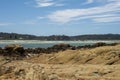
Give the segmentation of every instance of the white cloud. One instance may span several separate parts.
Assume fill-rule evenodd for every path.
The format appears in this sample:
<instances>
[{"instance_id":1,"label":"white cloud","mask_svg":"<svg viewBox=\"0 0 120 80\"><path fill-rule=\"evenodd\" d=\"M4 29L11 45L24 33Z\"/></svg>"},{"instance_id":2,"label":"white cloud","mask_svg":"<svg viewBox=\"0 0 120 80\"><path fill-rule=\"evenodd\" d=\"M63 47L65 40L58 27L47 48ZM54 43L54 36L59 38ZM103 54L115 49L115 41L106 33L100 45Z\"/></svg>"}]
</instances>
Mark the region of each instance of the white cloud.
<instances>
[{"instance_id":1,"label":"white cloud","mask_svg":"<svg viewBox=\"0 0 120 80\"><path fill-rule=\"evenodd\" d=\"M48 3L37 3L37 7L45 7L54 5L55 3L50 2Z\"/></svg>"},{"instance_id":2,"label":"white cloud","mask_svg":"<svg viewBox=\"0 0 120 80\"><path fill-rule=\"evenodd\" d=\"M0 26L7 26L14 25L14 23L0 23Z\"/></svg>"},{"instance_id":3,"label":"white cloud","mask_svg":"<svg viewBox=\"0 0 120 80\"><path fill-rule=\"evenodd\" d=\"M93 19L94 21L99 22L114 22L119 21L120 23L120 17L104 17L102 18L97 18Z\"/></svg>"},{"instance_id":4,"label":"white cloud","mask_svg":"<svg viewBox=\"0 0 120 80\"><path fill-rule=\"evenodd\" d=\"M107 0L107 2L115 2L120 0Z\"/></svg>"},{"instance_id":5,"label":"white cloud","mask_svg":"<svg viewBox=\"0 0 120 80\"><path fill-rule=\"evenodd\" d=\"M109 22L114 21L115 21L116 17L119 17L120 17L120 15L117 14L117 12L120 12L120 0L115 0L112 3L111 1L113 1L113 0L110 0L108 1L110 2L111 2L111 3L108 3L107 4L103 6L95 7L84 9L73 9L59 10L50 14L47 16L49 20L50 19L52 21L63 23L65 23L76 20L80 20L84 18L88 19L86 18L88 18L94 21L100 22L98 18L103 19L105 19L108 23L108 20L108 19L112 19L110 20L109 21ZM112 16L107 16L109 15L115 15L113 16L112 17L112 18L108 18L111 17ZM97 19L93 19L95 18L96 15L97 17ZM115 16L115 19L113 19L114 18ZM103 22L105 22L104 20ZM103 18L104 17L106 18ZM102 20L101 21L102 23Z\"/></svg>"},{"instance_id":6,"label":"white cloud","mask_svg":"<svg viewBox=\"0 0 120 80\"><path fill-rule=\"evenodd\" d=\"M119 16L120 16L120 15L116 14L100 14L102 15L98 15L86 16L76 18L73 20L79 20L88 19L92 19L92 20L97 22L101 22L103 21L101 19L106 19L102 22L109 22L108 21L106 18L110 18L108 19L112 18L116 17L115 18ZM99 19L102 21L98 21ZM115 19L114 18L114 20L115 20ZM106 20L107 21L105 21L105 20Z\"/></svg>"},{"instance_id":7,"label":"white cloud","mask_svg":"<svg viewBox=\"0 0 120 80\"><path fill-rule=\"evenodd\" d=\"M65 4L60 4L56 2L53 0L35 0L37 5L36 7L43 7L56 6L63 6Z\"/></svg>"},{"instance_id":8,"label":"white cloud","mask_svg":"<svg viewBox=\"0 0 120 80\"><path fill-rule=\"evenodd\" d=\"M94 2L94 0L88 0L83 4L90 4Z\"/></svg>"}]
</instances>

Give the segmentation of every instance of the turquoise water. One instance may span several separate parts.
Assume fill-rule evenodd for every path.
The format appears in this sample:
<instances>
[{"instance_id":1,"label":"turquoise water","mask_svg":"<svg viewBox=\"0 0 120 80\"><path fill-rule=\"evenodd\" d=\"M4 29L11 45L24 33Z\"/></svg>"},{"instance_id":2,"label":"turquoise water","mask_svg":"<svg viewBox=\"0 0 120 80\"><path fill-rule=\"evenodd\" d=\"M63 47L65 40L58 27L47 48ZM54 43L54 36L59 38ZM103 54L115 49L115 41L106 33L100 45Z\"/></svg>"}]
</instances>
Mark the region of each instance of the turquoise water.
<instances>
[{"instance_id":1,"label":"turquoise water","mask_svg":"<svg viewBox=\"0 0 120 80\"><path fill-rule=\"evenodd\" d=\"M50 47L56 44L64 43L69 44L73 46L82 46L90 44L90 45L98 42L112 43L116 42L120 42L120 40L111 40L107 41L99 40L95 40L81 41L47 41L33 40L0 40L0 47L3 47L10 44L21 44L23 47L28 48L39 48L37 47L45 48Z\"/></svg>"}]
</instances>

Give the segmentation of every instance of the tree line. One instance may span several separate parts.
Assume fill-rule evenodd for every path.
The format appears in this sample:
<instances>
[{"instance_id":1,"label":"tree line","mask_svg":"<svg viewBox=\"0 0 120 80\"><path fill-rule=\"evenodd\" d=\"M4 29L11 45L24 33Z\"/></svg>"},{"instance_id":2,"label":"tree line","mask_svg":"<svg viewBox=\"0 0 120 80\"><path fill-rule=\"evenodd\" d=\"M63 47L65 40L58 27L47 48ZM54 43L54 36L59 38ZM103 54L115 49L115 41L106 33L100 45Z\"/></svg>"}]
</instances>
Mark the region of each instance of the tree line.
<instances>
[{"instance_id":1,"label":"tree line","mask_svg":"<svg viewBox=\"0 0 120 80\"><path fill-rule=\"evenodd\" d=\"M62 35L58 35L44 36L39 36L24 34L10 33L6 33L0 32L0 40L44 40L49 41L47 40L51 41L50 40L52 41L53 40L57 41L55 40L69 40L67 41L72 40L120 40L120 34L99 34L85 35L71 36Z\"/></svg>"}]
</instances>

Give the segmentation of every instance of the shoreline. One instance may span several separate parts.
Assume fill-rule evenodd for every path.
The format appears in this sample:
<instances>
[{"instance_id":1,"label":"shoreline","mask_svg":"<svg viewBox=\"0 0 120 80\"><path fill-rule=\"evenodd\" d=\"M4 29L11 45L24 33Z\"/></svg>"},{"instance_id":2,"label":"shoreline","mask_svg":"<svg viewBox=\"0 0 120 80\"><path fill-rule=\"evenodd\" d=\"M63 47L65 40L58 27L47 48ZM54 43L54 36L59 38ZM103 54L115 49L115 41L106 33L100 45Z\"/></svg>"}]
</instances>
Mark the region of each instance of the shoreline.
<instances>
[{"instance_id":1,"label":"shoreline","mask_svg":"<svg viewBox=\"0 0 120 80\"><path fill-rule=\"evenodd\" d=\"M23 51L26 51L22 46L18 45L9 45L4 48L5 50L6 51L11 50L11 52L6 52L6 54L2 55L4 56L0 55L0 79L3 80L9 79L14 80L28 80L28 78L31 80L54 80L52 79L61 80L119 80L120 78L120 43L116 43L107 45L104 43L98 43L91 46L88 46L76 49L71 49L68 45L70 46L69 44L64 44L54 45L54 47L50 47L49 50L53 51L54 50L59 50L58 52L44 53L36 53L36 51L34 50L39 50L41 49L31 49L32 53L27 53ZM65 47L66 45L67 45L67 47Z\"/></svg>"},{"instance_id":2,"label":"shoreline","mask_svg":"<svg viewBox=\"0 0 120 80\"><path fill-rule=\"evenodd\" d=\"M61 43L66 44L70 44L71 46L75 46L75 47L79 46L92 45L96 43L102 42L103 43L109 44L114 43L120 43L120 40L105 40L107 41L101 40L90 40L80 41L82 40L78 41L48 41L34 40L0 40L0 47L4 48L5 46L13 44L17 44L22 45L25 49L30 48L39 48L37 47L42 48L46 48L51 47L58 44L63 44Z\"/></svg>"},{"instance_id":3,"label":"shoreline","mask_svg":"<svg viewBox=\"0 0 120 80\"><path fill-rule=\"evenodd\" d=\"M65 44L63 43L54 45L54 46L46 48L38 48L40 47L36 48L25 48L22 46L18 44L12 44L8 45L3 48L0 47L0 55L9 56L15 56L13 57L17 56L24 57L29 54L44 54L42 53L46 54L57 53L61 51L70 50L86 49L90 49L98 47L107 46L114 46L120 44L120 43L114 43L108 44L101 42L97 43L96 43L92 45L76 46L78 47L74 46L69 45L71 44Z\"/></svg>"}]
</instances>

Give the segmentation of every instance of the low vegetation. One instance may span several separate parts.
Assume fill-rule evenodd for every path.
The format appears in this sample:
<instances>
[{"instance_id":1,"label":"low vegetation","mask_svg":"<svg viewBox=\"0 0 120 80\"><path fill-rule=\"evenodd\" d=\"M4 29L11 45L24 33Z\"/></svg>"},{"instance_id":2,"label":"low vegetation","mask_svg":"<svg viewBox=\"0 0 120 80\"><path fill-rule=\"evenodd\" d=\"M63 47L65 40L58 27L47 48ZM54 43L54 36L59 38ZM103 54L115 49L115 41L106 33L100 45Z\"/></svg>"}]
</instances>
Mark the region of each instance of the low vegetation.
<instances>
[{"instance_id":1,"label":"low vegetation","mask_svg":"<svg viewBox=\"0 0 120 80\"><path fill-rule=\"evenodd\" d=\"M67 44L61 44L53 46L52 48L60 49L58 52L52 52L48 54L42 53L38 54L28 54L24 55L25 57L22 59L15 59L10 60L7 58L9 55L0 55L0 80L120 80L120 44L109 44L109 45L102 43L98 43L91 46L84 47L80 48L81 47L77 48L71 49L71 46ZM0 49L1 53L5 51L8 54L10 50L10 54L17 54L17 56L22 56L21 55L21 53L24 54L26 53L26 51L22 46L18 45L9 45L4 48L5 49ZM15 57L17 57L16 56L12 56ZM20 53L19 51L20 49Z\"/></svg>"}]
</instances>

